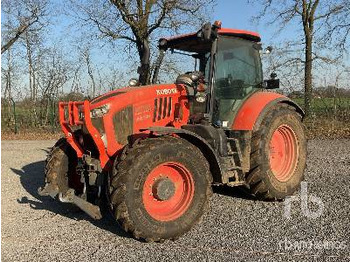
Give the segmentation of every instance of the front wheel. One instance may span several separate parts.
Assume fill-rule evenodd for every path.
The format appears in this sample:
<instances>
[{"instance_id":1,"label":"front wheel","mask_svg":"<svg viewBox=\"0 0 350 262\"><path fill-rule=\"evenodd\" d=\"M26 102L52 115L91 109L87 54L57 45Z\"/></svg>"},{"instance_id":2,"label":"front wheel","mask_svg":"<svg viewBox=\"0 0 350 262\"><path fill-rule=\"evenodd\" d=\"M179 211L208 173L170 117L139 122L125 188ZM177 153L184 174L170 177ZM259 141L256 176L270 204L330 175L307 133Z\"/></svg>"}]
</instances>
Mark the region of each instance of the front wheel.
<instances>
[{"instance_id":1,"label":"front wheel","mask_svg":"<svg viewBox=\"0 0 350 262\"><path fill-rule=\"evenodd\" d=\"M208 163L199 149L190 143L182 139L166 136L158 138L146 139L134 145L123 153L116 162L111 181L110 198L112 209L116 219L125 231L132 233L135 238L150 241L162 241L166 239L175 239L189 230L193 225L199 221L208 206L209 197L211 193L211 176Z\"/></svg>"},{"instance_id":2,"label":"front wheel","mask_svg":"<svg viewBox=\"0 0 350 262\"><path fill-rule=\"evenodd\" d=\"M247 176L247 182L250 186L250 192L259 198L264 199L282 199L289 195L292 195L298 188L302 180L306 162L306 156L307 152L304 128L300 115L290 106L282 104L278 104L269 111L265 116L258 130L253 133L251 148L251 169Z\"/></svg>"},{"instance_id":3,"label":"front wheel","mask_svg":"<svg viewBox=\"0 0 350 262\"><path fill-rule=\"evenodd\" d=\"M78 175L77 170L78 159L75 151L70 145L65 138L62 138L57 141L48 154L45 165L44 174L45 172L45 181L46 187L51 187L52 191L53 192L65 194L69 188L73 188L77 194L81 194L83 191L83 185L80 181L80 175Z\"/></svg>"}]
</instances>

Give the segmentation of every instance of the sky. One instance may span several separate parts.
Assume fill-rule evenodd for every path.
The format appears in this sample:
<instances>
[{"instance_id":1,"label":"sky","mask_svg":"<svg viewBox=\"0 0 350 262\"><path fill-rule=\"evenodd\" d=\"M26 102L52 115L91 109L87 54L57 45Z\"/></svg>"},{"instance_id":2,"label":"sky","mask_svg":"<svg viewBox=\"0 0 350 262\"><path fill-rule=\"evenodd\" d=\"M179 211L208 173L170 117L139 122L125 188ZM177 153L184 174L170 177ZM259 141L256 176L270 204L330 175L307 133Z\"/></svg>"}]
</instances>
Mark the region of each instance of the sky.
<instances>
[{"instance_id":1,"label":"sky","mask_svg":"<svg viewBox=\"0 0 350 262\"><path fill-rule=\"evenodd\" d=\"M222 26L226 28L232 28L259 32L261 36L264 47L270 45L275 46L287 39L291 39L300 34L300 27L296 21L277 34L278 28L276 24L268 25L266 19L257 24L252 21L252 17L257 14L260 7L256 5L249 4L247 0L218 0L214 12L210 14L212 21L219 20L222 22ZM72 18L66 15L62 14L53 19L49 28L48 28L46 37L48 44L54 45L60 45L73 57L77 55L77 48L81 45L76 39L77 30L81 29L71 25L75 23ZM92 58L95 65L108 73L109 68L113 67L125 72L130 71L131 65L121 48L110 49L109 45L103 46L97 45L92 51ZM56 9L61 9L66 2L61 0L54 0L53 3ZM126 78L137 77L136 69L135 73L127 74ZM92 43L96 44L96 40L93 40ZM118 42L122 45L124 43ZM26 81L27 77L23 80Z\"/></svg>"},{"instance_id":2,"label":"sky","mask_svg":"<svg viewBox=\"0 0 350 262\"><path fill-rule=\"evenodd\" d=\"M283 31L276 35L276 25L267 25L265 20L258 24L252 21L252 17L257 14L258 10L259 10L257 5L249 4L247 0L217 0L217 4L213 13L211 16L212 22L219 19L222 23L222 27L253 31L257 32L261 35L262 41L264 46L273 45L271 46L278 45L279 41L281 42L286 39L291 37L296 34L298 34L298 26L294 23L287 27ZM95 60L102 63L110 58L110 54L108 58L102 53L104 53L101 49L97 49L93 53ZM187 31L182 33L188 33Z\"/></svg>"},{"instance_id":3,"label":"sky","mask_svg":"<svg viewBox=\"0 0 350 262\"><path fill-rule=\"evenodd\" d=\"M261 5L249 3L247 0L219 0L213 16L213 20L218 20L222 21L222 27L239 29L257 32L260 34L262 43L264 47L270 46L275 47L282 45L285 41L299 38L303 34L301 25L297 19L291 20L281 31L278 24L269 24L269 17L263 17L259 23L253 21L253 17L257 15L261 9Z\"/></svg>"},{"instance_id":4,"label":"sky","mask_svg":"<svg viewBox=\"0 0 350 262\"><path fill-rule=\"evenodd\" d=\"M247 0L218 0L214 10L213 15L210 15L213 23L216 20L220 20L222 23L222 27L246 30L258 32L261 36L264 46L272 45L273 47L280 40L284 40L292 36L297 33L297 25L293 24L277 35L276 34L276 25L266 25L266 21L262 20L262 22L258 24L252 21L252 17L257 14L258 10L257 5L249 4ZM98 47L93 53L94 60L100 63L110 62L110 59L118 59L118 54L116 54L111 57L111 54L107 54ZM69 23L65 20L65 24ZM57 34L60 35L63 33L62 32ZM66 30L63 27L62 30ZM188 33L187 31L182 33Z\"/></svg>"},{"instance_id":5,"label":"sky","mask_svg":"<svg viewBox=\"0 0 350 262\"><path fill-rule=\"evenodd\" d=\"M283 40L283 39L291 37L297 30L295 25L290 26L287 30L282 31L276 38L276 25L270 26L266 25L264 20L258 25L250 20L258 11L257 5L249 4L247 0L217 0L217 4L215 7L214 13L210 15L213 23L216 20L220 20L222 23L222 27L229 28L241 29L253 31L260 33L263 42L267 44L274 42L279 39ZM61 16L56 19L55 25L51 34L59 38L66 34L67 26L72 22L70 18L66 16ZM95 54L95 58L102 61L104 58L102 52L98 55ZM99 48L96 52L100 52Z\"/></svg>"},{"instance_id":6,"label":"sky","mask_svg":"<svg viewBox=\"0 0 350 262\"><path fill-rule=\"evenodd\" d=\"M252 17L257 14L258 10L257 5L249 4L247 0L218 0L213 15L211 15L212 21L219 20L222 22L222 27L246 30L258 32L262 38L262 42L267 45L276 43L280 39L281 41L292 36L297 33L297 25L293 24L284 30L276 36L276 25L266 25L266 21L264 20L258 25L252 21Z\"/></svg>"},{"instance_id":7,"label":"sky","mask_svg":"<svg viewBox=\"0 0 350 262\"><path fill-rule=\"evenodd\" d=\"M214 12L213 19L222 21L222 26L224 27L231 28L248 30L258 32L261 36L263 42L267 41L267 42L271 41L276 31L274 26L267 26L264 21L258 25L257 25L251 21L253 16L257 14L258 10L256 5L250 4L247 3L247 0L219 0ZM286 31L279 37L288 37L292 34L293 30Z\"/></svg>"}]
</instances>

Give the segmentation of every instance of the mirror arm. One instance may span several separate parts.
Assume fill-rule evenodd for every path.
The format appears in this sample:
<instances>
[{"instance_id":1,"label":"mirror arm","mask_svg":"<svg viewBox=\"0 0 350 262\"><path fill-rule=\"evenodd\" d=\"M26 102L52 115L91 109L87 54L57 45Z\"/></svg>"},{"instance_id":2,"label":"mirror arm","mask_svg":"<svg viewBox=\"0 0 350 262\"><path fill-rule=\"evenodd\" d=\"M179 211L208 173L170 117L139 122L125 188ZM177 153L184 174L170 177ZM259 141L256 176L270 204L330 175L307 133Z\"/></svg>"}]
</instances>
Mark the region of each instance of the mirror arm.
<instances>
[{"instance_id":1,"label":"mirror arm","mask_svg":"<svg viewBox=\"0 0 350 262\"><path fill-rule=\"evenodd\" d=\"M158 80L158 78L160 67L163 61L166 51L166 49L160 48L159 55L155 63L155 67L152 80L152 84L156 84L156 83Z\"/></svg>"}]
</instances>

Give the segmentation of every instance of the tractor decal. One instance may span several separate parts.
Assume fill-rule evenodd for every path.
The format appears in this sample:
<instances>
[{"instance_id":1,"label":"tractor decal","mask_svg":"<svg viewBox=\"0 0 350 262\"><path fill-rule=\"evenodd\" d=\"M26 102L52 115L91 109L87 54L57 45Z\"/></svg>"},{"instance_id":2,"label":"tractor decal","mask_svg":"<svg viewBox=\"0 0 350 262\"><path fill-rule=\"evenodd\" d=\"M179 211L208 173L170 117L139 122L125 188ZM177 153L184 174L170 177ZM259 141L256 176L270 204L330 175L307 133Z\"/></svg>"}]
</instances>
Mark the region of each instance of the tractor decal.
<instances>
[{"instance_id":1,"label":"tractor decal","mask_svg":"<svg viewBox=\"0 0 350 262\"><path fill-rule=\"evenodd\" d=\"M178 92L176 88L171 88L173 89L166 89L156 90L157 95L163 95L176 94Z\"/></svg>"}]
</instances>

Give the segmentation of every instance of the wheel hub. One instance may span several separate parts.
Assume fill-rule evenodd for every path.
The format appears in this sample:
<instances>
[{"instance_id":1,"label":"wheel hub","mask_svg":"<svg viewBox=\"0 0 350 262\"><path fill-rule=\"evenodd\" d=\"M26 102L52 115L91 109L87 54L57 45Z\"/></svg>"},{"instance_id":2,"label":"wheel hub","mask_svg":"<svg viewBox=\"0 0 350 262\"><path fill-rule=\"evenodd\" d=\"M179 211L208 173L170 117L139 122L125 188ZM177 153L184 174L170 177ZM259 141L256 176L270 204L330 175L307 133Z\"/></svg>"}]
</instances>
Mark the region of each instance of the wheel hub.
<instances>
[{"instance_id":1,"label":"wheel hub","mask_svg":"<svg viewBox=\"0 0 350 262\"><path fill-rule=\"evenodd\" d=\"M298 150L297 138L292 128L287 125L280 125L275 131L272 136L269 147L270 149L270 153L269 158L271 170L278 181L284 182L291 178L293 174L296 167L298 156L299 148Z\"/></svg>"},{"instance_id":2,"label":"wheel hub","mask_svg":"<svg viewBox=\"0 0 350 262\"><path fill-rule=\"evenodd\" d=\"M194 180L190 171L180 163L176 162L165 162L157 166L148 174L144 183L142 197L144 206L149 215L153 218L159 221L171 221L176 219L183 215L189 207L194 197Z\"/></svg>"},{"instance_id":3,"label":"wheel hub","mask_svg":"<svg viewBox=\"0 0 350 262\"><path fill-rule=\"evenodd\" d=\"M162 178L158 180L157 180L153 186L153 194L158 200L162 201L170 199L174 194L175 192L175 186L173 182L170 179L166 178Z\"/></svg>"}]
</instances>

